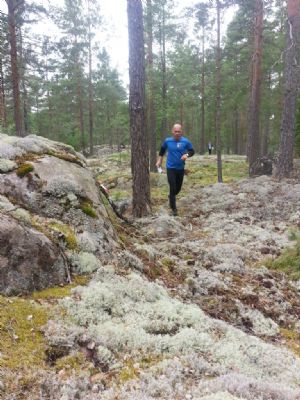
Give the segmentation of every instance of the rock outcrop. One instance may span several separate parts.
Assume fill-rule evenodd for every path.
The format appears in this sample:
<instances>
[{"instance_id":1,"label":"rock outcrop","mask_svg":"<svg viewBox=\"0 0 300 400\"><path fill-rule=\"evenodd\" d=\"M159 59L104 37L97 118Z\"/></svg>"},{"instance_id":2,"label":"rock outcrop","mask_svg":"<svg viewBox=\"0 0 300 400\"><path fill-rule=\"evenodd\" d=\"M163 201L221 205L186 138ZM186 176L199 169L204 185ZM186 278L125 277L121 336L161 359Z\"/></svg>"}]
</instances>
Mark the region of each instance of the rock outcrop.
<instances>
[{"instance_id":1,"label":"rock outcrop","mask_svg":"<svg viewBox=\"0 0 300 400\"><path fill-rule=\"evenodd\" d=\"M19 223L17 220L10 216L1 214L0 225L0 286L1 292L7 295L18 294L22 292L29 292L47 287L65 283L68 277L67 270L68 267L57 245L53 243L42 233L32 228Z\"/></svg>"},{"instance_id":2,"label":"rock outcrop","mask_svg":"<svg viewBox=\"0 0 300 400\"><path fill-rule=\"evenodd\" d=\"M300 214L300 186L297 180L277 181L265 176L225 184L203 185L195 183L193 177L201 175L200 156L193 157L189 164L194 173L185 178L184 188L178 199L179 217L168 216L166 186L161 186L158 212L123 227L121 238L125 248L117 252L111 228L101 213L103 209L93 189L93 183L81 157L75 158L71 168L60 152L59 161L53 169L60 176L56 179L48 172L57 157L44 150L44 155L24 160L18 156L1 162L3 185L0 206L4 221L12 219L26 231L31 230L43 235L59 248L59 252L51 251L53 265L66 274L65 266L80 272L98 270L88 282L69 290L60 301L38 294L33 297L40 307L51 307L51 319L36 327L33 312L24 314L32 323L29 327L43 332L47 350L41 352L40 368L33 367L28 377L23 371L14 372L7 363L0 370L0 395L8 388L3 400L15 399L16 387L20 387L20 393L32 400L116 400L171 400L175 399L220 400L300 400L300 280L291 281L289 275L272 269L268 262L296 245ZM13 330L17 325L7 318L5 328L12 337L6 343L16 343L19 334ZM118 184L123 166L112 173ZM9 309L11 299L5 299L1 305ZM5 352L0 348L0 363L5 360ZM44 237L31 248L36 249L45 241ZM60 253L67 264L60 264ZM106 174L98 171L100 181ZM9 186L14 197L5 192ZM23 164L31 164L25 168L18 170ZM98 165L102 172L105 165ZM4 256L0 262L7 263Z\"/></svg>"},{"instance_id":3,"label":"rock outcrop","mask_svg":"<svg viewBox=\"0 0 300 400\"><path fill-rule=\"evenodd\" d=\"M106 211L102 203L96 183L82 156L69 146L32 135L22 138L18 138L0 134L0 293L11 294L18 294L44 288L52 285L66 283L70 272L89 273L112 259L113 250L117 247L116 238L112 227L108 220Z\"/></svg>"}]
</instances>

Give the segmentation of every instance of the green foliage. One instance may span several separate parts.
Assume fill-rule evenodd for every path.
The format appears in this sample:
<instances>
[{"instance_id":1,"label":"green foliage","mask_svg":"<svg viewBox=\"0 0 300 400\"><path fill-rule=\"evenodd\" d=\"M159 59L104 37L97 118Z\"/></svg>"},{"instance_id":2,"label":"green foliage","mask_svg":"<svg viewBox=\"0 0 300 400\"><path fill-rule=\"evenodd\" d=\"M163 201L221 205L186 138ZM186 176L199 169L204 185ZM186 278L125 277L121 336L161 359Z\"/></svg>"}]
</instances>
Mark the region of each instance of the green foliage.
<instances>
[{"instance_id":1,"label":"green foliage","mask_svg":"<svg viewBox=\"0 0 300 400\"><path fill-rule=\"evenodd\" d=\"M98 218L97 212L96 211L93 207L91 202L87 201L82 201L80 205L80 209L87 215L93 218Z\"/></svg>"},{"instance_id":2,"label":"green foliage","mask_svg":"<svg viewBox=\"0 0 300 400\"><path fill-rule=\"evenodd\" d=\"M65 0L57 7L48 9L48 15L61 31L57 44L42 35L35 35L28 29L28 38L22 42L23 59L20 60L22 80L21 100L26 118L27 131L69 144L78 150L88 146L89 102L88 45L90 38L93 59L91 84L92 88L94 117L94 144L130 144L130 138L127 93L118 73L111 65L108 51L97 44L94 39L101 20L100 0L91 0L86 8L81 0ZM205 140L215 142L215 2L200 1L178 21L174 19L174 0L152 0L154 67L154 98L156 114L156 130L158 147L163 135L169 132L173 123L179 121L183 123L185 131L197 150L200 144L201 116L200 96L202 51L201 43L203 37L205 42ZM249 78L252 54L254 10L255 2L241 0L235 1L221 1L223 7L236 3L234 18L229 25L222 44L222 118L222 153L245 154L247 137L247 120L249 89ZM286 5L278 0L265 3L264 41L262 73L261 119L260 123L262 135L270 131L269 150L273 152L277 150L280 131L282 84L282 55L284 44L284 28L286 12ZM5 18L1 17L0 32L0 42L6 98L7 123L1 130L14 135L12 92L9 61L9 45L6 33L7 27ZM26 12L19 22L29 28L27 21L35 22L41 13L45 16L45 9L26 3L17 17ZM162 102L162 73L163 39L165 39L166 59L167 104L165 112ZM300 154L299 125L297 121L296 156ZM161 132L163 123L167 119L167 132ZM82 112L82 126L79 120Z\"/></svg>"},{"instance_id":3,"label":"green foliage","mask_svg":"<svg viewBox=\"0 0 300 400\"><path fill-rule=\"evenodd\" d=\"M300 279L300 238L299 234L292 233L291 240L295 240L296 237L296 243L294 247L288 248L277 258L274 260L270 259L266 261L266 266L271 269L282 271L288 275L290 279L295 280Z\"/></svg>"},{"instance_id":4,"label":"green foliage","mask_svg":"<svg viewBox=\"0 0 300 400\"><path fill-rule=\"evenodd\" d=\"M46 309L27 300L16 298L8 299L0 296L0 305L1 309L0 318L0 351L2 355L0 362L0 367L5 367L13 370L25 370L34 366L44 365L44 356L45 346L44 339L41 333L41 328L46 322L48 318L48 314Z\"/></svg>"},{"instance_id":5,"label":"green foliage","mask_svg":"<svg viewBox=\"0 0 300 400\"><path fill-rule=\"evenodd\" d=\"M72 250L76 250L78 246L75 233L72 228L68 225L56 222L57 223L52 222L54 223L50 223L49 226L52 230L59 232L63 234L67 244L67 247Z\"/></svg>"},{"instance_id":6,"label":"green foliage","mask_svg":"<svg viewBox=\"0 0 300 400\"><path fill-rule=\"evenodd\" d=\"M280 331L281 335L284 337L287 342L287 346L291 349L289 350L293 351L299 358L300 354L300 333L291 329L287 329L281 328Z\"/></svg>"},{"instance_id":7,"label":"green foliage","mask_svg":"<svg viewBox=\"0 0 300 400\"><path fill-rule=\"evenodd\" d=\"M90 278L88 275L84 275L86 276L74 276L72 279L72 283L68 285L62 286L64 287L57 286L50 288L45 289L41 291L36 291L31 294L30 298L31 298L35 300L51 300L60 299L70 295L72 289L79 285L86 285L88 282Z\"/></svg>"},{"instance_id":8,"label":"green foliage","mask_svg":"<svg viewBox=\"0 0 300 400\"><path fill-rule=\"evenodd\" d=\"M85 358L83 353L77 353L79 352L72 354L59 358L58 359L55 364L55 368L58 372L59 371L64 369L69 371L70 375L75 371L79 372L81 371L83 366L86 362L86 358Z\"/></svg>"},{"instance_id":9,"label":"green foliage","mask_svg":"<svg viewBox=\"0 0 300 400\"><path fill-rule=\"evenodd\" d=\"M131 158L131 156L130 152L118 152L120 153L116 153L109 155L107 159L111 161L116 161L118 163L129 162Z\"/></svg>"},{"instance_id":10,"label":"green foliage","mask_svg":"<svg viewBox=\"0 0 300 400\"><path fill-rule=\"evenodd\" d=\"M28 174L29 173L33 171L34 169L33 165L28 163L24 163L17 168L16 173L18 177L22 178Z\"/></svg>"}]
</instances>

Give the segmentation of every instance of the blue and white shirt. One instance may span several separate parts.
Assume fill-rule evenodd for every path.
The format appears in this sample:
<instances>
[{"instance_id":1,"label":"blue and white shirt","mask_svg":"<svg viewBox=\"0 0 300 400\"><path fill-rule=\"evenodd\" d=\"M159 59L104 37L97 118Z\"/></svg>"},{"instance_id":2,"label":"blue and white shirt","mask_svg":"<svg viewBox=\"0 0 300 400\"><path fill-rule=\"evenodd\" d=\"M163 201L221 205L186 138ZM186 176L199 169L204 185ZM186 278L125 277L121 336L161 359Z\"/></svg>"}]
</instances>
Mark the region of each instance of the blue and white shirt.
<instances>
[{"instance_id":1,"label":"blue and white shirt","mask_svg":"<svg viewBox=\"0 0 300 400\"><path fill-rule=\"evenodd\" d=\"M182 136L179 140L176 140L172 137L166 138L163 144L159 153L160 157L164 155L166 151L168 152L167 159L166 168L171 169L180 169L178 170L184 169L185 163L181 158L184 154L189 154L190 157L194 154L194 150L191 142L186 138Z\"/></svg>"}]
</instances>

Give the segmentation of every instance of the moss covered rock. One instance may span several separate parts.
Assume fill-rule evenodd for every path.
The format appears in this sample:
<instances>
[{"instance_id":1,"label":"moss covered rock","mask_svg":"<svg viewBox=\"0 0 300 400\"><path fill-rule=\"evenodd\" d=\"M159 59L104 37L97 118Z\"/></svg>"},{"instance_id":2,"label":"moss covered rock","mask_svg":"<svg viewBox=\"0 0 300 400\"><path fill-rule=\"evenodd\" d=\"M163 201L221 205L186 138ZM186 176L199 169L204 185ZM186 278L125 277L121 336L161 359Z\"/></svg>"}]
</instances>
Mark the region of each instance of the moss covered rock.
<instances>
[{"instance_id":1,"label":"moss covered rock","mask_svg":"<svg viewBox=\"0 0 300 400\"><path fill-rule=\"evenodd\" d=\"M90 273L109 260L110 261L118 246L113 228L101 199L97 185L91 171L87 168L85 158L69 146L33 135L21 138L0 134L0 210L2 214L0 240L3 245L0 251L1 281L0 292L7 294L28 292L58 284L67 283L66 271L74 271L78 273Z\"/></svg>"},{"instance_id":2,"label":"moss covered rock","mask_svg":"<svg viewBox=\"0 0 300 400\"><path fill-rule=\"evenodd\" d=\"M0 293L8 295L24 293L42 289L46 287L59 284L63 284L67 282L66 263L58 246L53 243L44 235L40 232L22 225L15 219L6 215L0 214Z\"/></svg>"}]
</instances>

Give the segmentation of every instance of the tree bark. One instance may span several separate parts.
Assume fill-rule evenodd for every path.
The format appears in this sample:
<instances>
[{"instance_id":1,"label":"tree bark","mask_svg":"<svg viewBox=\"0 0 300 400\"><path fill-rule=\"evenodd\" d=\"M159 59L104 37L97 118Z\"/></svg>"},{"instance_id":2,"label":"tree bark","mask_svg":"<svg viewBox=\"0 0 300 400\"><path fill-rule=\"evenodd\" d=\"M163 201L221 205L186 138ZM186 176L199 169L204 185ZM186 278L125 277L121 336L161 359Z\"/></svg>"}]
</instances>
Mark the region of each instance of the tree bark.
<instances>
[{"instance_id":1,"label":"tree bark","mask_svg":"<svg viewBox=\"0 0 300 400\"><path fill-rule=\"evenodd\" d=\"M128 27L129 39L129 100L130 120L131 142L131 166L133 182L133 217L141 217L148 214L150 206L149 159L149 155L147 143L145 123L146 122L145 113L145 65L144 42L143 15L141 0L127 0Z\"/></svg>"},{"instance_id":2,"label":"tree bark","mask_svg":"<svg viewBox=\"0 0 300 400\"><path fill-rule=\"evenodd\" d=\"M7 127L7 121L6 106L5 91L4 84L4 80L3 67L2 60L0 57L0 123L3 128Z\"/></svg>"},{"instance_id":3,"label":"tree bark","mask_svg":"<svg viewBox=\"0 0 300 400\"><path fill-rule=\"evenodd\" d=\"M204 55L205 47L205 28L203 25L202 40L202 51L201 72L201 126L200 147L200 154L204 154L205 152L205 53Z\"/></svg>"},{"instance_id":4,"label":"tree bark","mask_svg":"<svg viewBox=\"0 0 300 400\"><path fill-rule=\"evenodd\" d=\"M249 176L255 175L256 172L255 167L255 163L260 154L260 134L259 129L260 107L261 77L262 46L263 26L264 9L263 0L256 0L255 15L254 38L254 51L252 59L251 93L249 108L248 144L248 146Z\"/></svg>"},{"instance_id":5,"label":"tree bark","mask_svg":"<svg viewBox=\"0 0 300 400\"><path fill-rule=\"evenodd\" d=\"M79 73L78 72L77 88L77 92L78 110L79 126L81 142L81 149L85 154L85 137L84 130L83 111L82 92L82 86L81 77Z\"/></svg>"},{"instance_id":6,"label":"tree bark","mask_svg":"<svg viewBox=\"0 0 300 400\"><path fill-rule=\"evenodd\" d=\"M166 65L166 49L165 26L165 0L163 0L162 11L162 23L160 26L160 43L161 61L162 83L162 113L161 134L161 142L165 139L167 135L167 88Z\"/></svg>"},{"instance_id":7,"label":"tree bark","mask_svg":"<svg viewBox=\"0 0 300 400\"><path fill-rule=\"evenodd\" d=\"M300 0L288 0L287 4L288 10L288 18L286 28L285 61L284 59L284 101L281 120L281 137L279 151L279 155L276 173L277 178L289 177L293 169L293 152L295 136L295 126L296 114L297 96L299 81L299 38L300 16Z\"/></svg>"},{"instance_id":8,"label":"tree bark","mask_svg":"<svg viewBox=\"0 0 300 400\"><path fill-rule=\"evenodd\" d=\"M221 5L219 0L216 1L217 9L217 38L216 61L216 114L215 118L216 134L216 143L217 161L217 165L218 181L219 183L223 182L222 175L222 169L221 146L221 57L220 34L220 19Z\"/></svg>"},{"instance_id":9,"label":"tree bark","mask_svg":"<svg viewBox=\"0 0 300 400\"><path fill-rule=\"evenodd\" d=\"M239 115L237 106L235 106L234 110L234 114L233 119L234 117L233 126L233 133L234 131L233 139L233 153L235 154L239 154L239 134L238 130L239 124L238 125L239 119Z\"/></svg>"},{"instance_id":10,"label":"tree bark","mask_svg":"<svg viewBox=\"0 0 300 400\"><path fill-rule=\"evenodd\" d=\"M15 13L19 5L23 3L23 1L16 2L12 0L6 0L8 7L8 23L9 37L10 49L11 71L13 92L14 110L14 119L16 132L17 136L24 136L24 130L23 126L21 109L20 94L20 78L18 66L17 48L16 31L16 24Z\"/></svg>"},{"instance_id":11,"label":"tree bark","mask_svg":"<svg viewBox=\"0 0 300 400\"><path fill-rule=\"evenodd\" d=\"M88 21L88 49L89 67L88 90L89 100L88 104L89 114L89 151L90 155L93 155L94 151L93 134L94 120L93 115L93 95L92 74L92 36L91 29L90 12L91 14L90 7L90 1L88 0L87 5L88 3L88 16L89 20Z\"/></svg>"},{"instance_id":12,"label":"tree bark","mask_svg":"<svg viewBox=\"0 0 300 400\"><path fill-rule=\"evenodd\" d=\"M157 157L156 150L156 120L154 100L154 91L153 68L153 29L152 6L152 0L147 0L147 45L148 77L148 125L148 135L150 147L150 170L154 172L156 169L156 161Z\"/></svg>"},{"instance_id":13,"label":"tree bark","mask_svg":"<svg viewBox=\"0 0 300 400\"><path fill-rule=\"evenodd\" d=\"M18 33L19 41L19 45L20 73L20 86L22 90L22 101L23 109L22 120L24 124L24 131L27 135L30 131L29 113L29 109L28 94L26 85L25 74L26 62L24 58L23 47L23 39L21 30L20 27Z\"/></svg>"},{"instance_id":14,"label":"tree bark","mask_svg":"<svg viewBox=\"0 0 300 400\"><path fill-rule=\"evenodd\" d=\"M263 156L267 156L268 152L269 141L270 135L270 105L272 92L271 85L271 70L268 75L268 104L267 109L265 113L265 123L263 139L262 144L262 154Z\"/></svg>"}]
</instances>

